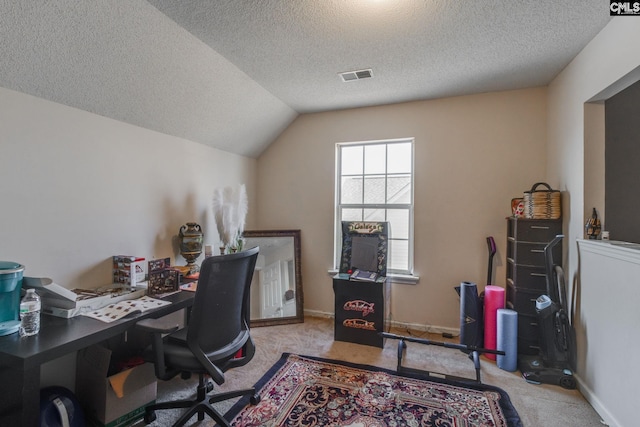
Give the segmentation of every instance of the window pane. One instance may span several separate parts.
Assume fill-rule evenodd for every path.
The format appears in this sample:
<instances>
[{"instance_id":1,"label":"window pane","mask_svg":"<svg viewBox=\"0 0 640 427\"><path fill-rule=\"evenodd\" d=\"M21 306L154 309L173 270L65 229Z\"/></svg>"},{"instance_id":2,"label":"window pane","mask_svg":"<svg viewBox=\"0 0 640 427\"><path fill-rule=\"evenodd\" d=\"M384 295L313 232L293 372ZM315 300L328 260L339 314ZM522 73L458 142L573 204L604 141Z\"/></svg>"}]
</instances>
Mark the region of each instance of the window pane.
<instances>
[{"instance_id":1,"label":"window pane","mask_svg":"<svg viewBox=\"0 0 640 427\"><path fill-rule=\"evenodd\" d=\"M379 141L368 143L338 145L338 159L339 163L337 179L340 186L338 192L337 221L387 221L390 226L390 256L387 267L389 272L410 274L413 263L412 244L413 204L413 143L411 139L406 139L401 142L389 141ZM339 237L336 241L336 250L338 255L342 247Z\"/></svg>"},{"instance_id":2,"label":"window pane","mask_svg":"<svg viewBox=\"0 0 640 427\"><path fill-rule=\"evenodd\" d=\"M395 175L387 177L387 203L392 203L396 204L403 203L411 203L411 175Z\"/></svg>"},{"instance_id":3,"label":"window pane","mask_svg":"<svg viewBox=\"0 0 640 427\"><path fill-rule=\"evenodd\" d=\"M363 190L362 185L362 177L343 177L341 187L341 204L360 204L363 202L362 195Z\"/></svg>"},{"instance_id":4,"label":"window pane","mask_svg":"<svg viewBox=\"0 0 640 427\"><path fill-rule=\"evenodd\" d=\"M412 173L412 168L411 162L412 156L412 147L410 143L389 144L388 156L387 173Z\"/></svg>"},{"instance_id":5,"label":"window pane","mask_svg":"<svg viewBox=\"0 0 640 427\"><path fill-rule=\"evenodd\" d=\"M385 214L385 209L364 209L364 216L363 220L366 221L386 221Z\"/></svg>"},{"instance_id":6,"label":"window pane","mask_svg":"<svg viewBox=\"0 0 640 427\"><path fill-rule=\"evenodd\" d=\"M386 171L386 145L370 145L365 147L365 174L384 174Z\"/></svg>"},{"instance_id":7,"label":"window pane","mask_svg":"<svg viewBox=\"0 0 640 427\"><path fill-rule=\"evenodd\" d=\"M387 220L390 224L391 238L398 239L409 239L409 209L387 209Z\"/></svg>"},{"instance_id":8,"label":"window pane","mask_svg":"<svg viewBox=\"0 0 640 427\"><path fill-rule=\"evenodd\" d=\"M390 262L387 267L390 268L391 265L394 270L402 270L406 271L409 269L408 256L408 241L404 240L400 240L390 239Z\"/></svg>"},{"instance_id":9,"label":"window pane","mask_svg":"<svg viewBox=\"0 0 640 427\"><path fill-rule=\"evenodd\" d=\"M385 176L365 176L364 183L364 204L381 204L385 203Z\"/></svg>"},{"instance_id":10,"label":"window pane","mask_svg":"<svg viewBox=\"0 0 640 427\"><path fill-rule=\"evenodd\" d=\"M346 175L363 174L363 146L345 146L341 148L341 174Z\"/></svg>"},{"instance_id":11,"label":"window pane","mask_svg":"<svg viewBox=\"0 0 640 427\"><path fill-rule=\"evenodd\" d=\"M346 208L342 210L341 222L342 221L362 221L363 219L363 210L361 209L356 209Z\"/></svg>"}]
</instances>

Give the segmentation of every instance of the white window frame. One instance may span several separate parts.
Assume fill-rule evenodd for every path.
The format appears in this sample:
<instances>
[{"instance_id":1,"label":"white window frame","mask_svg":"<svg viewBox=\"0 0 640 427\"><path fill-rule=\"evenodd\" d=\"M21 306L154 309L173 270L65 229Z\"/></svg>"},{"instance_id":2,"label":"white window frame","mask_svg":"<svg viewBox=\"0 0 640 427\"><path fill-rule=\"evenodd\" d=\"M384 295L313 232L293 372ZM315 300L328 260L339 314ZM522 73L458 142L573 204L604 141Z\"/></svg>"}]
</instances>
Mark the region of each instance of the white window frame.
<instances>
[{"instance_id":1,"label":"white window frame","mask_svg":"<svg viewBox=\"0 0 640 427\"><path fill-rule=\"evenodd\" d=\"M414 196L415 190L415 138L403 138L382 140L347 142L336 143L335 188L334 237L334 271L336 271L340 261L342 246L341 210L348 207L359 208L386 209L407 209L409 215L408 232L408 251L407 270L401 270L393 269L388 265L387 276L392 278L395 282L416 283L418 278L414 276L414 204L415 200ZM393 204L389 203L379 204L340 204L341 196L341 184L342 180L341 169L341 148L346 147L373 145L384 145L386 146L398 143L411 143L411 191L409 203ZM393 236L393 230L391 226L391 233ZM385 177L390 174L384 173Z\"/></svg>"}]
</instances>

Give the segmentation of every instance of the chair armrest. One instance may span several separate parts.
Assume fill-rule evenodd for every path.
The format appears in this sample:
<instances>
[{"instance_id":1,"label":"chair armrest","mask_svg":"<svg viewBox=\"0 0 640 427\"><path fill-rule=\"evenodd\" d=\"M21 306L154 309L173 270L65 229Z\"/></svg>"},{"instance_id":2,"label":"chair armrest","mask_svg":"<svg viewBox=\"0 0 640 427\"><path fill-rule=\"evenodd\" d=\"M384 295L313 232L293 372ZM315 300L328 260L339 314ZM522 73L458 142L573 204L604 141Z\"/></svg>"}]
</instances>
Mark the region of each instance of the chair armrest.
<instances>
[{"instance_id":1,"label":"chair armrest","mask_svg":"<svg viewBox=\"0 0 640 427\"><path fill-rule=\"evenodd\" d=\"M179 329L179 325L172 321L161 318L159 319L145 319L136 323L135 327L140 330L150 333L152 338L151 345L151 351L153 359L147 361L153 361L155 372L156 377L163 380L169 379L178 374L178 371L167 371L165 364L163 345L163 335L171 333Z\"/></svg>"},{"instance_id":2,"label":"chair armrest","mask_svg":"<svg viewBox=\"0 0 640 427\"><path fill-rule=\"evenodd\" d=\"M199 361L205 369L213 381L217 383L218 385L222 385L225 381L224 373L219 367L214 364L200 351L194 352L194 354Z\"/></svg>"}]
</instances>

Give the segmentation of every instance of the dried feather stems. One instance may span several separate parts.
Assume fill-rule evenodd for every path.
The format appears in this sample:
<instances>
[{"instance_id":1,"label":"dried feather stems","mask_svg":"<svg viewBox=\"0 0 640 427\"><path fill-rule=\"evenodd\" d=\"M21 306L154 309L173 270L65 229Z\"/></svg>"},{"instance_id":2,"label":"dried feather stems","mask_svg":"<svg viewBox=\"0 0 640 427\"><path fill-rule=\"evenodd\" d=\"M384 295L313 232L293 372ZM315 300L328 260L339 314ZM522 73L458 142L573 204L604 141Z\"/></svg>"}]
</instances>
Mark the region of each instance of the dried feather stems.
<instances>
[{"instance_id":1,"label":"dried feather stems","mask_svg":"<svg viewBox=\"0 0 640 427\"><path fill-rule=\"evenodd\" d=\"M214 191L213 200L213 211L216 224L219 235L222 242L221 253L230 253L242 250L243 243L242 234L244 230L246 216L248 209L248 203L245 185L241 184L237 189L230 187L218 188Z\"/></svg>"}]
</instances>

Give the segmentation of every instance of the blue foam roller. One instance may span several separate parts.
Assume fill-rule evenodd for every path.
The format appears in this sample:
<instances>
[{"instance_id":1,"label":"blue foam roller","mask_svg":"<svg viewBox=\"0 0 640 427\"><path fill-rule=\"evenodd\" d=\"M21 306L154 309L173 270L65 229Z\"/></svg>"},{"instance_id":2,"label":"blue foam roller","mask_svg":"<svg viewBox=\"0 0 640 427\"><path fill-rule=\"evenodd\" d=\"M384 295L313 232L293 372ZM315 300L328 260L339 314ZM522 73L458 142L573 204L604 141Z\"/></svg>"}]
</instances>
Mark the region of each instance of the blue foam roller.
<instances>
[{"instance_id":1,"label":"blue foam roller","mask_svg":"<svg viewBox=\"0 0 640 427\"><path fill-rule=\"evenodd\" d=\"M517 370L517 341L518 319L517 312L510 309L497 309L497 350L504 351L505 355L497 355L497 366L501 369L512 372Z\"/></svg>"}]
</instances>

